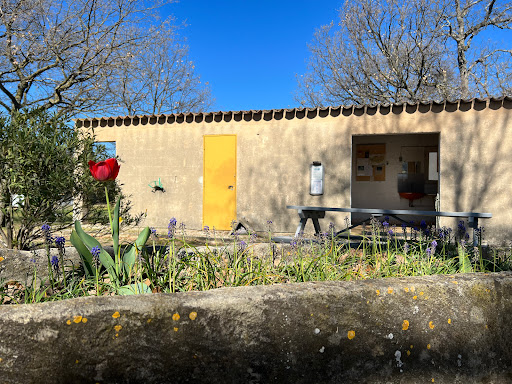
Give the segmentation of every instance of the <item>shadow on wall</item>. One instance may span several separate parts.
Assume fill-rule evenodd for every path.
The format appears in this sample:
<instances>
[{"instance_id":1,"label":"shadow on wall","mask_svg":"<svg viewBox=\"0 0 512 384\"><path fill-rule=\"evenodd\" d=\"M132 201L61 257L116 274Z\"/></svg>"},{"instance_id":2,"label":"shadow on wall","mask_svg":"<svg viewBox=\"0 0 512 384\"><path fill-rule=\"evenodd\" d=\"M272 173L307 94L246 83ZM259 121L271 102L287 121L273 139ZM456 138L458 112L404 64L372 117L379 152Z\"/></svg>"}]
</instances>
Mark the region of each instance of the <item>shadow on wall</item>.
<instances>
[{"instance_id":1,"label":"shadow on wall","mask_svg":"<svg viewBox=\"0 0 512 384\"><path fill-rule=\"evenodd\" d=\"M455 132L444 132L441 136L441 176L441 210L492 212L493 217L490 221L486 220L478 224L486 226L490 229L484 236L489 240L505 239L512 237L512 229L507 221L511 218L509 212L512 207L510 184L512 177L512 169L510 165L510 152L512 148L512 139L510 131L510 113L504 114L504 119L487 120L483 122L483 114L475 113L475 119L471 126L465 125L462 120L455 126ZM512 102L504 100L501 105L498 101L491 102L489 109L512 109ZM444 136L448 136L453 144L449 148L446 140L442 140ZM451 201L448 206L442 202ZM452 226L456 225L454 219Z\"/></svg>"},{"instance_id":2,"label":"shadow on wall","mask_svg":"<svg viewBox=\"0 0 512 384\"><path fill-rule=\"evenodd\" d=\"M282 133L281 148L277 145L259 148L258 161L242 163L241 167L248 166L244 173L251 182L244 190L244 204L239 205L239 216L249 217L258 231L266 230L266 220L272 220L276 231L294 232L298 223L297 212L286 209L286 205L311 205L350 206L351 144L352 133L349 125L332 123L338 130L348 129L348 134L329 136L336 137L336 142L323 142L322 149L314 143L315 126L303 120L292 129L285 129ZM468 108L465 103L427 108L421 105L415 109L408 106L375 112L394 115L417 113L421 115L434 112L432 117L440 132L441 210L491 212L494 216L491 222L481 223L490 226L485 238L503 238L512 237L512 230L506 227L506 213L501 213L499 207L512 207L512 199L508 198L508 180L512 179L512 169L509 170L508 157L512 144L512 139L507 138L507 128L510 123L510 113L499 114L494 126L484 117L488 109L512 109L512 100L490 100L489 105L480 108L477 102ZM325 168L325 195L316 197L309 196L309 168L312 161L321 161ZM390 116L378 130L378 134L407 133L419 133L427 131L409 129L401 120ZM366 113L356 113L355 109L343 114L362 118L357 134L375 133L377 129L367 115L373 112L368 108ZM451 126L444 126L443 116L438 113L443 112L463 112ZM332 219L337 226L344 225L344 216L339 214L325 219L324 226ZM474 119L468 126L464 112L472 113ZM271 169L260 166L262 161L272 165ZM331 128L319 128L316 134L323 134L322 130ZM349 167L341 172L336 172L341 167ZM268 153L278 148L280 153Z\"/></svg>"},{"instance_id":3,"label":"shadow on wall","mask_svg":"<svg viewBox=\"0 0 512 384\"><path fill-rule=\"evenodd\" d=\"M287 210L286 205L333 205L337 206L350 204L350 159L351 147L351 140L344 137L332 142L322 143L322 149L307 138L309 134L314 141L314 135L304 123L303 127L299 124L291 130L287 130L283 136L295 136L299 138L288 141L283 137L283 141L290 144L279 148L279 154L271 153L262 153L259 161L246 162L243 166L249 167L243 173L252 182L244 192L244 208L240 205L238 214L245 217L252 217L252 221L257 224L253 228L258 231L267 231L267 220L273 221L272 229L278 232L295 232L298 222L297 210ZM310 167L313 161L321 161L325 171L325 179L324 196L313 196L309 195L310 187ZM346 164L347 177L341 177L337 171L342 164ZM261 160L271 165L271 167L260 167ZM343 221L344 217L339 215L332 219ZM267 152L273 149L262 149Z\"/></svg>"}]
</instances>

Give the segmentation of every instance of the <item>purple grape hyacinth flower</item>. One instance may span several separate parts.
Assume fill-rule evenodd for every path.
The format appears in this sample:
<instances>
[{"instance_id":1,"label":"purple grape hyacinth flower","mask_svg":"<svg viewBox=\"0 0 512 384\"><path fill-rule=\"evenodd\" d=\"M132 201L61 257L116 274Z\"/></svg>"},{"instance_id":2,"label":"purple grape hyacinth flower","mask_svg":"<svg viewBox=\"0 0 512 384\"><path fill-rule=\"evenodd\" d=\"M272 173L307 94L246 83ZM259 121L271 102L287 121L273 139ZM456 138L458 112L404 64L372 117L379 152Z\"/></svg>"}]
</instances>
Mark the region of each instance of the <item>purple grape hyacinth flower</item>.
<instances>
[{"instance_id":1,"label":"purple grape hyacinth flower","mask_svg":"<svg viewBox=\"0 0 512 384\"><path fill-rule=\"evenodd\" d=\"M51 264L54 268L55 269L57 270L59 266L59 258L56 256L52 256L51 260Z\"/></svg>"},{"instance_id":2,"label":"purple grape hyacinth flower","mask_svg":"<svg viewBox=\"0 0 512 384\"><path fill-rule=\"evenodd\" d=\"M168 226L168 238L170 239L174 238L175 235L177 222L176 217L175 219L174 217L170 219Z\"/></svg>"},{"instance_id":3,"label":"purple grape hyacinth flower","mask_svg":"<svg viewBox=\"0 0 512 384\"><path fill-rule=\"evenodd\" d=\"M100 247L96 246L91 249L91 253L94 259L98 260L99 258L100 253L101 251Z\"/></svg>"},{"instance_id":4,"label":"purple grape hyacinth flower","mask_svg":"<svg viewBox=\"0 0 512 384\"><path fill-rule=\"evenodd\" d=\"M56 246L60 249L64 248L65 242L65 238L61 236L59 236L55 238L55 242Z\"/></svg>"},{"instance_id":5,"label":"purple grape hyacinth flower","mask_svg":"<svg viewBox=\"0 0 512 384\"><path fill-rule=\"evenodd\" d=\"M51 226L46 223L42 225L41 229L45 238L45 242L50 245L52 243L53 239L51 235Z\"/></svg>"}]
</instances>

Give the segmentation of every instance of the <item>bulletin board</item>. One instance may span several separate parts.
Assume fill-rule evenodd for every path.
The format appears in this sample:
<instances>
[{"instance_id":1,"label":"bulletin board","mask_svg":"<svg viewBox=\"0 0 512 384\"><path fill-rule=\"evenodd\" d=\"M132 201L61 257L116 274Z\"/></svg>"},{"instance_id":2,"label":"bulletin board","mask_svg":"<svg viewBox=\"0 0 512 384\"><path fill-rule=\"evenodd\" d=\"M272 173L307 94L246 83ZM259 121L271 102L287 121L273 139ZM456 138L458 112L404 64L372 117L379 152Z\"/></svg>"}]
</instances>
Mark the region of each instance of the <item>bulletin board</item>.
<instances>
[{"instance_id":1,"label":"bulletin board","mask_svg":"<svg viewBox=\"0 0 512 384\"><path fill-rule=\"evenodd\" d=\"M355 167L356 177L356 181L385 181L385 168L386 148L386 144L358 144L356 147L356 162Z\"/></svg>"}]
</instances>

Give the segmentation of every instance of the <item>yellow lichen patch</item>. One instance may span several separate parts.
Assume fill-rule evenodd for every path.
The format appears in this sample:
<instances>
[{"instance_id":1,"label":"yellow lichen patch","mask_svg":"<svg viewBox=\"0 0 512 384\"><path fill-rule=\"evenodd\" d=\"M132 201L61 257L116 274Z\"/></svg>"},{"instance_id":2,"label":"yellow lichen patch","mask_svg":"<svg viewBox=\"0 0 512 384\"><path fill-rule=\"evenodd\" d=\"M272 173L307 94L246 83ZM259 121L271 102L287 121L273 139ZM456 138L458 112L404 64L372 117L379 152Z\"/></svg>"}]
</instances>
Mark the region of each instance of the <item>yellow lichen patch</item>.
<instances>
[{"instance_id":1,"label":"yellow lichen patch","mask_svg":"<svg viewBox=\"0 0 512 384\"><path fill-rule=\"evenodd\" d=\"M434 326L433 321L430 321L429 324L430 329L434 329L435 328L435 324Z\"/></svg>"},{"instance_id":2,"label":"yellow lichen patch","mask_svg":"<svg viewBox=\"0 0 512 384\"><path fill-rule=\"evenodd\" d=\"M348 331L347 338L351 340L351 339L355 338L355 331L351 330L352 331Z\"/></svg>"},{"instance_id":3,"label":"yellow lichen patch","mask_svg":"<svg viewBox=\"0 0 512 384\"><path fill-rule=\"evenodd\" d=\"M427 349L431 349L431 344L427 344Z\"/></svg>"},{"instance_id":4,"label":"yellow lichen patch","mask_svg":"<svg viewBox=\"0 0 512 384\"><path fill-rule=\"evenodd\" d=\"M450 317L447 322L449 323L447 324L451 324L452 321Z\"/></svg>"},{"instance_id":5,"label":"yellow lichen patch","mask_svg":"<svg viewBox=\"0 0 512 384\"><path fill-rule=\"evenodd\" d=\"M419 296L423 296L424 294L424 293L422 290L419 294L421 295Z\"/></svg>"},{"instance_id":6,"label":"yellow lichen patch","mask_svg":"<svg viewBox=\"0 0 512 384\"><path fill-rule=\"evenodd\" d=\"M120 317L120 313L117 311L111 316L115 319L116 319Z\"/></svg>"},{"instance_id":7,"label":"yellow lichen patch","mask_svg":"<svg viewBox=\"0 0 512 384\"><path fill-rule=\"evenodd\" d=\"M180 319L180 315L178 313L174 313L176 314L173 314L172 318L174 321L178 321Z\"/></svg>"},{"instance_id":8,"label":"yellow lichen patch","mask_svg":"<svg viewBox=\"0 0 512 384\"><path fill-rule=\"evenodd\" d=\"M87 323L88 319L84 317L83 319L82 317L82 323Z\"/></svg>"},{"instance_id":9,"label":"yellow lichen patch","mask_svg":"<svg viewBox=\"0 0 512 384\"><path fill-rule=\"evenodd\" d=\"M174 331L177 332L178 331L178 327L174 327Z\"/></svg>"},{"instance_id":10,"label":"yellow lichen patch","mask_svg":"<svg viewBox=\"0 0 512 384\"><path fill-rule=\"evenodd\" d=\"M410 356L411 352L410 350L407 350L406 354L407 352L407 356Z\"/></svg>"},{"instance_id":11,"label":"yellow lichen patch","mask_svg":"<svg viewBox=\"0 0 512 384\"><path fill-rule=\"evenodd\" d=\"M197 317L197 312L193 312L195 311L191 312L189 315L189 317L193 322Z\"/></svg>"},{"instance_id":12,"label":"yellow lichen patch","mask_svg":"<svg viewBox=\"0 0 512 384\"><path fill-rule=\"evenodd\" d=\"M435 379L433 378L430 380L433 382L435 382Z\"/></svg>"},{"instance_id":13,"label":"yellow lichen patch","mask_svg":"<svg viewBox=\"0 0 512 384\"><path fill-rule=\"evenodd\" d=\"M78 364L79 362L78 358L76 361L75 359L75 364Z\"/></svg>"},{"instance_id":14,"label":"yellow lichen patch","mask_svg":"<svg viewBox=\"0 0 512 384\"><path fill-rule=\"evenodd\" d=\"M408 330L409 326L409 322L408 320L404 320L402 325L402 329L404 330Z\"/></svg>"},{"instance_id":15,"label":"yellow lichen patch","mask_svg":"<svg viewBox=\"0 0 512 384\"><path fill-rule=\"evenodd\" d=\"M484 290L488 293L490 293L490 289L488 289ZM0 261L1 261L1 260L0 259Z\"/></svg>"},{"instance_id":16,"label":"yellow lichen patch","mask_svg":"<svg viewBox=\"0 0 512 384\"><path fill-rule=\"evenodd\" d=\"M147 320L148 325L152 320L151 318Z\"/></svg>"},{"instance_id":17,"label":"yellow lichen patch","mask_svg":"<svg viewBox=\"0 0 512 384\"><path fill-rule=\"evenodd\" d=\"M409 288L407 287L404 288L405 292L409 292Z\"/></svg>"},{"instance_id":18,"label":"yellow lichen patch","mask_svg":"<svg viewBox=\"0 0 512 384\"><path fill-rule=\"evenodd\" d=\"M114 327L115 331L118 332L122 329L122 326L121 325L117 325L115 326Z\"/></svg>"},{"instance_id":19,"label":"yellow lichen patch","mask_svg":"<svg viewBox=\"0 0 512 384\"><path fill-rule=\"evenodd\" d=\"M82 316L74 316L73 318L73 322L78 324L79 323L82 321Z\"/></svg>"},{"instance_id":20,"label":"yellow lichen patch","mask_svg":"<svg viewBox=\"0 0 512 384\"><path fill-rule=\"evenodd\" d=\"M414 297L413 295L413 299L416 300L417 298L416 294Z\"/></svg>"},{"instance_id":21,"label":"yellow lichen patch","mask_svg":"<svg viewBox=\"0 0 512 384\"><path fill-rule=\"evenodd\" d=\"M4 260L4 258L0 256L0 262Z\"/></svg>"},{"instance_id":22,"label":"yellow lichen patch","mask_svg":"<svg viewBox=\"0 0 512 384\"><path fill-rule=\"evenodd\" d=\"M66 322L67 325L71 325L72 321L71 323L71 320L68 319Z\"/></svg>"},{"instance_id":23,"label":"yellow lichen patch","mask_svg":"<svg viewBox=\"0 0 512 384\"><path fill-rule=\"evenodd\" d=\"M415 287L413 287L415 286L411 287L410 291L411 289L411 292L415 292Z\"/></svg>"},{"instance_id":24,"label":"yellow lichen patch","mask_svg":"<svg viewBox=\"0 0 512 384\"><path fill-rule=\"evenodd\" d=\"M456 281L452 281L453 284L458 284L458 282Z\"/></svg>"},{"instance_id":25,"label":"yellow lichen patch","mask_svg":"<svg viewBox=\"0 0 512 384\"><path fill-rule=\"evenodd\" d=\"M388 287L388 292L387 290L388 294L392 294L393 293L393 289L390 287Z\"/></svg>"},{"instance_id":26,"label":"yellow lichen patch","mask_svg":"<svg viewBox=\"0 0 512 384\"><path fill-rule=\"evenodd\" d=\"M380 290L376 290L376 294L377 296L380 295Z\"/></svg>"},{"instance_id":27,"label":"yellow lichen patch","mask_svg":"<svg viewBox=\"0 0 512 384\"><path fill-rule=\"evenodd\" d=\"M414 346L412 345L410 345L410 349L413 349Z\"/></svg>"}]
</instances>

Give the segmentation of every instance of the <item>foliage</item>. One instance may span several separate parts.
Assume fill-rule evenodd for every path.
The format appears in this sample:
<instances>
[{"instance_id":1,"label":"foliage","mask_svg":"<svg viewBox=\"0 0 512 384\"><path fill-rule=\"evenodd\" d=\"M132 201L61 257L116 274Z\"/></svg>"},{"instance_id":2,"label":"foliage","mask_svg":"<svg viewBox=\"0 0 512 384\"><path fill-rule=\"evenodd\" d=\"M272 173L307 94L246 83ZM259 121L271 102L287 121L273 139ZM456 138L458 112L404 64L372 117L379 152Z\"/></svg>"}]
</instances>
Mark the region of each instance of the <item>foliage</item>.
<instances>
[{"instance_id":1,"label":"foliage","mask_svg":"<svg viewBox=\"0 0 512 384\"><path fill-rule=\"evenodd\" d=\"M296 98L300 104L308 106L320 106L346 104L363 104L432 101L461 98L494 96L512 92L512 68L509 60L512 54L509 42L487 41L482 39L483 32L491 33L494 29L512 29L512 6L510 2L490 0L465 1L367 0L358 0L351 2L345 2L339 14L340 18L338 26L332 23L317 30L310 48L309 72L297 78L299 87Z\"/></svg>"},{"instance_id":2,"label":"foliage","mask_svg":"<svg viewBox=\"0 0 512 384\"><path fill-rule=\"evenodd\" d=\"M115 206L113 219L112 220L109 209L109 215L114 251L114 259L105 251L100 243L93 237L83 231L79 221L75 221L74 231L72 231L70 241L76 249L80 256L87 277L94 277L97 281L101 268L105 269L117 293L123 294L140 293L147 291L147 286L137 283L131 284L131 279L136 257L141 251L150 235L150 231L148 227L142 230L134 244L124 248L122 253L119 245L120 203L121 197L119 197ZM108 159L107 161L111 160L115 163L117 170L110 180L115 180L119 167L115 159ZM89 166L94 177L98 177L91 166L91 162L89 162ZM109 206L109 201L107 188L105 187L107 206Z\"/></svg>"},{"instance_id":3,"label":"foliage","mask_svg":"<svg viewBox=\"0 0 512 384\"><path fill-rule=\"evenodd\" d=\"M85 136L65 124L62 119L41 109L31 111L15 112L9 117L0 116L0 187L1 211L0 216L5 224L5 229L0 227L0 237L8 248L27 249L32 241L41 235L40 222L68 224L73 213L72 197L80 191L87 189L86 185L87 179L78 171L86 166L84 161L92 147L92 138Z\"/></svg>"},{"instance_id":4,"label":"foliage","mask_svg":"<svg viewBox=\"0 0 512 384\"><path fill-rule=\"evenodd\" d=\"M312 281L340 281L439 274L448 274L472 272L494 272L512 269L512 255L509 250L501 254L497 251L485 254L481 244L481 230L478 248L468 243L465 227L461 224L455 233L445 227L436 230L425 225L414 227L403 227L401 231L385 222L374 221L358 240L339 238L332 226L329 232L316 239L295 238L289 246L278 248L273 242L267 243L266 254L256 250L258 240L255 234L239 235L235 232L231 239L221 241L205 231L206 239L204 246L196 246L187 242L183 224L179 225L182 237L176 238L176 219L170 220L167 238L159 238L155 230L149 230L152 246L142 247L147 238L148 228L144 229L135 244L128 244L124 253L114 239L115 256L135 251L131 256L113 260L96 241L82 232L78 223L72 237L80 239L86 249L81 251L81 256L86 258L85 269L68 268L60 274L55 268L53 276L39 287L29 283L16 289L11 286L0 287L0 297L6 303L26 303L59 300L74 297L115 294L199 291L231 286L263 285ZM41 273L34 270L34 281ZM94 255L99 255L99 261L95 261Z\"/></svg>"}]
</instances>

